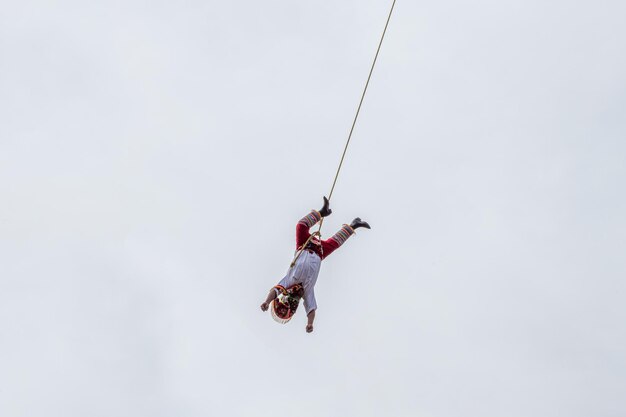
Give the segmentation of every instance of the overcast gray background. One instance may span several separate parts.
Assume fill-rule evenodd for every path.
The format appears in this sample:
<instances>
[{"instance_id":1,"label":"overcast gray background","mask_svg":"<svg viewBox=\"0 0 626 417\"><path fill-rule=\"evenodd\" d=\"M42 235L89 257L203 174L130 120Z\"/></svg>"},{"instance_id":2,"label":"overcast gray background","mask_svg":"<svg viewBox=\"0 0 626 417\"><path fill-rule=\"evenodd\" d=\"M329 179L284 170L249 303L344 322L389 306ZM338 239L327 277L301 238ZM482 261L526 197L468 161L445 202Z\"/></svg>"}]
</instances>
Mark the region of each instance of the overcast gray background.
<instances>
[{"instance_id":1,"label":"overcast gray background","mask_svg":"<svg viewBox=\"0 0 626 417\"><path fill-rule=\"evenodd\" d=\"M626 3L620 0L588 1L399 1L324 228L326 237L357 215L372 223L324 262L316 290L319 307L314 334L306 334L303 312L283 327L258 309L268 289L283 276L293 253L295 222L327 194L391 2L378 0L266 1L40 1L3 2L0 22L0 416L15 417L386 416L451 417L617 417L626 415L626 256Z\"/></svg>"}]
</instances>

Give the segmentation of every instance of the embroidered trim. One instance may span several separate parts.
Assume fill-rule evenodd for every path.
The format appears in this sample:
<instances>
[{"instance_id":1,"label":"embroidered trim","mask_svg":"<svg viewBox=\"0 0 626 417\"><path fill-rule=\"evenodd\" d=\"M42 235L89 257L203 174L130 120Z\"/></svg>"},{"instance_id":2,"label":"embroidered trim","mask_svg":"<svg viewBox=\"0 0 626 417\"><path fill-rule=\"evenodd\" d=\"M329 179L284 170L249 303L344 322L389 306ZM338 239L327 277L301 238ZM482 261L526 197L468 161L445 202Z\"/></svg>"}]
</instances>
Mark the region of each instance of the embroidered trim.
<instances>
[{"instance_id":1,"label":"embroidered trim","mask_svg":"<svg viewBox=\"0 0 626 417\"><path fill-rule=\"evenodd\" d=\"M300 219L299 223L303 224L310 228L311 227L321 220L321 216L319 212L315 210L312 210L311 212L301 219Z\"/></svg>"},{"instance_id":2,"label":"embroidered trim","mask_svg":"<svg viewBox=\"0 0 626 417\"><path fill-rule=\"evenodd\" d=\"M343 227L331 238L334 239L339 245L339 246L343 245L348 238L355 233L353 229L353 228L348 225L343 225Z\"/></svg>"}]
</instances>

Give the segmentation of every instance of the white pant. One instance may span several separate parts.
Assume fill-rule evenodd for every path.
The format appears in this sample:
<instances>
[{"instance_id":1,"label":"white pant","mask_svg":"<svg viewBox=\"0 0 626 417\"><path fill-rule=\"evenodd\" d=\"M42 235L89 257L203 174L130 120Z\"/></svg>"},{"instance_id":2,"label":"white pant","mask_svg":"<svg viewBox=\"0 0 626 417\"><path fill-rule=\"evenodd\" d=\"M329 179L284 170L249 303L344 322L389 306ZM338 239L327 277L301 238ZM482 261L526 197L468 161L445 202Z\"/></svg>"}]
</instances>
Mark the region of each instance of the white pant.
<instances>
[{"instance_id":1,"label":"white pant","mask_svg":"<svg viewBox=\"0 0 626 417\"><path fill-rule=\"evenodd\" d=\"M307 316L310 311L317 309L316 299L314 293L314 287L317 280L321 264L321 258L316 254L303 250L293 267L289 269L286 276L277 284L287 289L297 284L302 284L304 291L303 300Z\"/></svg>"}]
</instances>

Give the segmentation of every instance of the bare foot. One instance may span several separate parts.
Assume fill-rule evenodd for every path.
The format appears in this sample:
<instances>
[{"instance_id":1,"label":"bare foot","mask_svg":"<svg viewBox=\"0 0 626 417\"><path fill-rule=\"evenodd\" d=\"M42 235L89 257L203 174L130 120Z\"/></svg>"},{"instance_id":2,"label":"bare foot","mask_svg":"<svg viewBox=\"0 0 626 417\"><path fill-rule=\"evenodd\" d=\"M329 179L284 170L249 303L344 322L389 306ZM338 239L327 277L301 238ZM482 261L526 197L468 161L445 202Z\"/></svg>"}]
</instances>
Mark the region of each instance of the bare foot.
<instances>
[{"instance_id":1,"label":"bare foot","mask_svg":"<svg viewBox=\"0 0 626 417\"><path fill-rule=\"evenodd\" d=\"M269 304L267 302L263 302L265 303L262 303L260 307L263 312L264 310L264 312L268 310Z\"/></svg>"},{"instance_id":2,"label":"bare foot","mask_svg":"<svg viewBox=\"0 0 626 417\"><path fill-rule=\"evenodd\" d=\"M309 333L313 332L313 325L311 324L307 324L306 328L306 332Z\"/></svg>"}]
</instances>

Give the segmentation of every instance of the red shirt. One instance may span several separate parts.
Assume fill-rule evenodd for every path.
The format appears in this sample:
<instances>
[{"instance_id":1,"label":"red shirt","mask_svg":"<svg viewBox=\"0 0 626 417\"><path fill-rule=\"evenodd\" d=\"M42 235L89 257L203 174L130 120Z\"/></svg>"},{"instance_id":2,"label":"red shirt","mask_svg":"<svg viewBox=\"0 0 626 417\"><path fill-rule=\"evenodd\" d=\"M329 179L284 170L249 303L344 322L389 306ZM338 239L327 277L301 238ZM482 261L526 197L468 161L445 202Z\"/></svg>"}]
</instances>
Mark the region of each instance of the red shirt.
<instances>
[{"instance_id":1,"label":"red shirt","mask_svg":"<svg viewBox=\"0 0 626 417\"><path fill-rule=\"evenodd\" d=\"M323 260L340 246L339 242L332 238L320 241L318 237L313 237L309 243L309 247ZM309 228L306 224L299 222L296 227L296 249L300 249L302 245L306 243L310 236Z\"/></svg>"}]
</instances>

